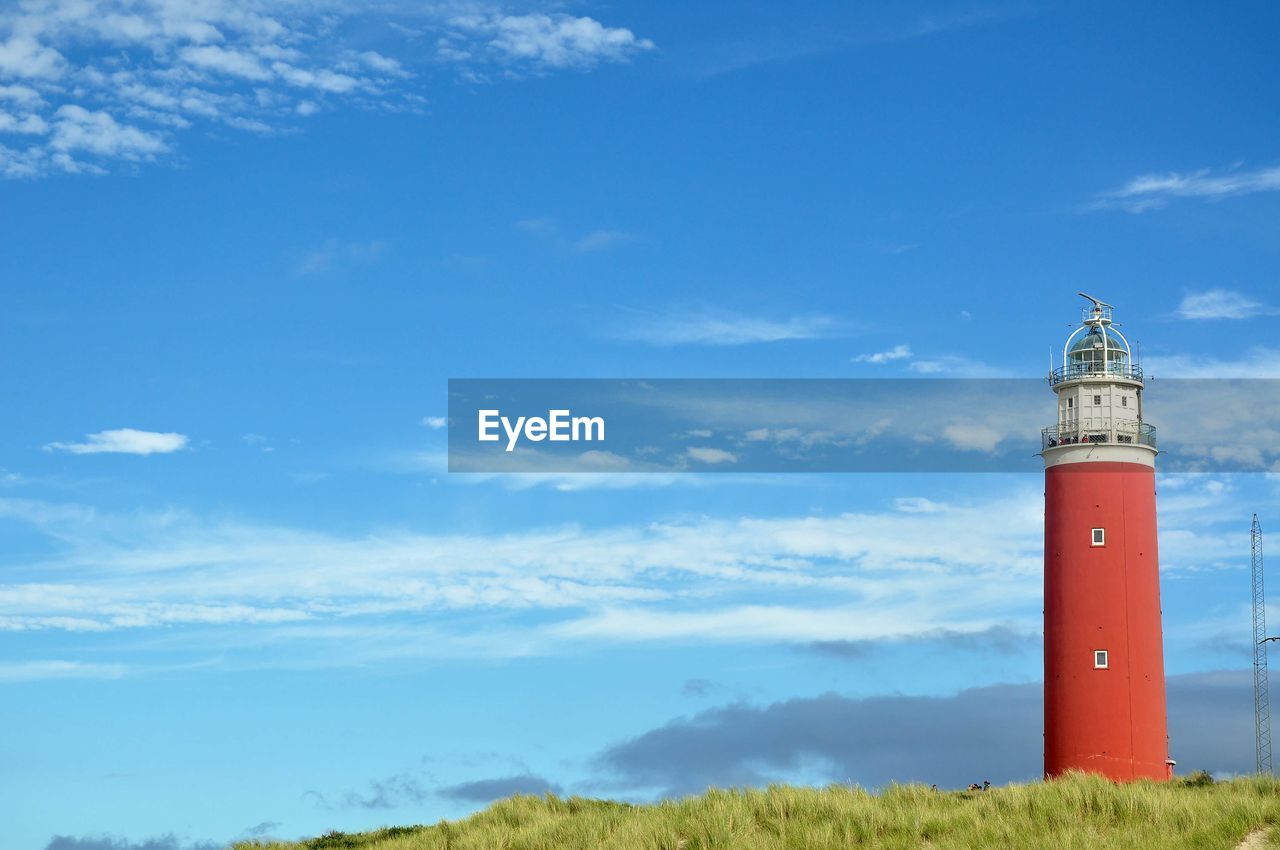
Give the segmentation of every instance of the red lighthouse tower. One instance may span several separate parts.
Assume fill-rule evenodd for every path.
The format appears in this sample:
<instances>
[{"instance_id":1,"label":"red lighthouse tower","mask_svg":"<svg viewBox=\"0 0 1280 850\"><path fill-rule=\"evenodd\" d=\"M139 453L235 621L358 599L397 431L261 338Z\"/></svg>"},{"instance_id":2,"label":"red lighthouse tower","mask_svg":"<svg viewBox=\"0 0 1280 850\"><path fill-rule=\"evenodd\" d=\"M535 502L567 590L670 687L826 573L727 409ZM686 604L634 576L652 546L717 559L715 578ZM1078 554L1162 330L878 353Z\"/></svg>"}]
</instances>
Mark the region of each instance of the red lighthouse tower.
<instances>
[{"instance_id":1,"label":"red lighthouse tower","mask_svg":"<svg viewBox=\"0 0 1280 850\"><path fill-rule=\"evenodd\" d=\"M1049 379L1058 401L1057 427L1043 429L1042 455L1045 463L1045 776L1052 777L1073 769L1099 773L1118 781L1146 778L1164 781L1172 775L1173 762L1168 756L1155 497L1156 431L1143 420L1143 374L1125 338L1112 323L1112 306L1080 293L1092 302L1064 346L1063 366L1052 371Z\"/></svg>"}]
</instances>

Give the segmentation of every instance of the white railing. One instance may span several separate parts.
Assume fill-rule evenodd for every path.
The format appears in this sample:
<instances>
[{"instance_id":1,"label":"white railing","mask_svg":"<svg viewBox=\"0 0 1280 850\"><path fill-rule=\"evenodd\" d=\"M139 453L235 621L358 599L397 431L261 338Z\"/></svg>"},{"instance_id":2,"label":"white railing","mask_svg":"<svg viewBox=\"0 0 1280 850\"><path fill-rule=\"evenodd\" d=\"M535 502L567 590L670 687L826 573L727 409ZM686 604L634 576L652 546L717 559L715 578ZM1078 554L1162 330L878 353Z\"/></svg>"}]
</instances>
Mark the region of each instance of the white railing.
<instances>
[{"instance_id":1,"label":"white railing","mask_svg":"<svg viewBox=\"0 0 1280 850\"><path fill-rule=\"evenodd\" d=\"M1050 385L1055 385L1072 380L1095 377L1113 377L1143 382L1143 369L1135 364L1112 361L1105 364L1099 362L1072 363L1053 369L1049 376Z\"/></svg>"},{"instance_id":2,"label":"white railing","mask_svg":"<svg viewBox=\"0 0 1280 850\"><path fill-rule=\"evenodd\" d=\"M1141 422L1136 428L1098 429L1053 426L1042 429L1042 451L1060 446L1080 444L1135 444L1158 448L1155 427Z\"/></svg>"}]
</instances>

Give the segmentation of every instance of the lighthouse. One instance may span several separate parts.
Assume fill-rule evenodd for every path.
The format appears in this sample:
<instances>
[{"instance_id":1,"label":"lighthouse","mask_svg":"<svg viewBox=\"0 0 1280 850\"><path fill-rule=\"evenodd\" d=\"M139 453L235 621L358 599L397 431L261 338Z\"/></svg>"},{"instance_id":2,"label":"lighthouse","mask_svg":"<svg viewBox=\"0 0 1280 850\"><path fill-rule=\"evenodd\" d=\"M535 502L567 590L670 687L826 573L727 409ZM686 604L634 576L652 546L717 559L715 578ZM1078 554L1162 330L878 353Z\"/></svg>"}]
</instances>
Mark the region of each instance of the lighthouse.
<instances>
[{"instance_id":1,"label":"lighthouse","mask_svg":"<svg viewBox=\"0 0 1280 850\"><path fill-rule=\"evenodd\" d=\"M1157 451L1155 431L1143 418L1144 376L1128 342L1113 320L1113 306L1081 293L1090 303L1064 345L1061 367L1052 369L1048 380L1057 398L1057 425L1042 430L1042 451L1045 467L1044 633L1044 759L1047 778L1072 770L1098 773L1118 781L1171 778L1173 765L1168 749L1156 524L1155 465Z\"/></svg>"}]
</instances>

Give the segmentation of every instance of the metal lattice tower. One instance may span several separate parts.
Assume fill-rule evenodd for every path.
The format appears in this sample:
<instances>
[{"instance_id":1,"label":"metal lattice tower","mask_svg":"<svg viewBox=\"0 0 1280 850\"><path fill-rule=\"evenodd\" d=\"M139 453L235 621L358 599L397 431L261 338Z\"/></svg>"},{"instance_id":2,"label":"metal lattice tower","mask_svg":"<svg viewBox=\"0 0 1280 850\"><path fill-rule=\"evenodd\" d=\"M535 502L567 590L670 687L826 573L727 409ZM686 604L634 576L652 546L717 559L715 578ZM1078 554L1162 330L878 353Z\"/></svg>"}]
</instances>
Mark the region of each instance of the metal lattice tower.
<instances>
[{"instance_id":1,"label":"metal lattice tower","mask_svg":"<svg viewBox=\"0 0 1280 850\"><path fill-rule=\"evenodd\" d=\"M1267 648L1263 570L1262 533L1258 517L1254 513L1251 530L1252 614L1254 646L1253 657L1256 748L1256 769L1259 774L1273 774L1270 719Z\"/></svg>"}]
</instances>

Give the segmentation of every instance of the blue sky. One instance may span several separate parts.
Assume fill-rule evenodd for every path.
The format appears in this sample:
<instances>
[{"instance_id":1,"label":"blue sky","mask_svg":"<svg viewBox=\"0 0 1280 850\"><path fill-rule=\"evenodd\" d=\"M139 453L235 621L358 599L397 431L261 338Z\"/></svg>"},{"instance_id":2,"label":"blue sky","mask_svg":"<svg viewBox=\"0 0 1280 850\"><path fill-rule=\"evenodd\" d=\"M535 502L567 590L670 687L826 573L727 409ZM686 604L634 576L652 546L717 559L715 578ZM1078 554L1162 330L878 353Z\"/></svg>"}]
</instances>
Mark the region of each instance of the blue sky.
<instances>
[{"instance_id":1,"label":"blue sky","mask_svg":"<svg viewBox=\"0 0 1280 850\"><path fill-rule=\"evenodd\" d=\"M185 848L252 835L292 836L465 815L501 792L548 789L642 800L711 783L1022 779L1038 770L1041 485L1037 458L1019 475L456 476L445 472L446 380L491 377L1038 377L1090 291L1115 304L1151 375L1276 378L1280 181L1275 9L1267 4L1128 6L1101 3L881 4L398 3L59 0L0 9L1 391L10 402L0 420L0 778L13 850ZM1250 767L1246 563L1250 514L1280 529L1273 476L1197 474L1160 479L1163 588L1174 754L1181 766L1229 772ZM936 723L958 723L954 753L923 743ZM974 706L1021 711L1009 724Z\"/></svg>"}]
</instances>

